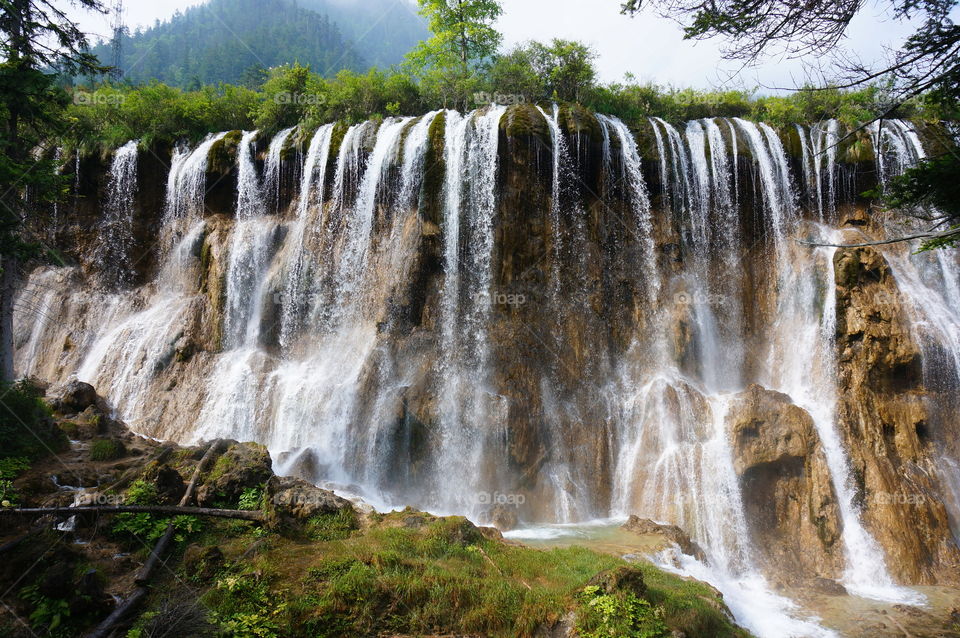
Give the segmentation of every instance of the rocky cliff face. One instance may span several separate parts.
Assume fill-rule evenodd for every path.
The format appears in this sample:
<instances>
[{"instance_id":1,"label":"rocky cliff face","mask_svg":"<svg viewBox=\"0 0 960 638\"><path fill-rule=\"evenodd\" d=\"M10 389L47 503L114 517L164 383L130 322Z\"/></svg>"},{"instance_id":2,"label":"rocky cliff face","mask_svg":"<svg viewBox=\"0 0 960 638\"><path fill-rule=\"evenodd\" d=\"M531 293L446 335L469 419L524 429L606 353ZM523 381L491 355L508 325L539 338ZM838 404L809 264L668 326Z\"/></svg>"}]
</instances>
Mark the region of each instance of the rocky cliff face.
<instances>
[{"instance_id":1,"label":"rocky cliff face","mask_svg":"<svg viewBox=\"0 0 960 638\"><path fill-rule=\"evenodd\" d=\"M735 469L742 488L744 505L754 545L759 549L768 570L783 582L794 583L800 578L835 578L842 575L843 561L841 531L842 523L828 465L811 416L801 408L793 404L789 396L753 385L734 399L725 422L732 439Z\"/></svg>"},{"instance_id":2,"label":"rocky cliff face","mask_svg":"<svg viewBox=\"0 0 960 638\"><path fill-rule=\"evenodd\" d=\"M450 112L348 127L341 124L272 140L232 132L211 140L201 154L174 153L172 177L149 158L172 149L141 152L132 221L133 287L106 291L95 284L97 228L108 163L81 162L77 204L44 231L75 265L62 268L38 267L26 283L16 329L19 371L54 381L76 376L106 390L117 412L142 433L186 442L224 436L267 444L280 471L359 493L378 503L419 505L510 523L568 521L631 513L681 526L716 562L738 574L759 564L778 580L845 576L850 515L864 522L898 581L912 583L952 582L957 555L939 457L955 449L957 416L931 411L930 375L952 365L946 356L936 362L914 334L925 316L877 251L814 249L796 244L798 238L834 239L843 217L865 225L864 203L842 194L862 192L872 179L868 138L843 143L829 163L810 154L820 129L783 131L726 118L693 122L680 129L655 120L638 131L572 107L548 112L528 105L464 116ZM824 433L838 432L840 465L829 461ZM936 391L947 396L957 387L947 374Z\"/></svg>"},{"instance_id":3,"label":"rocky cliff face","mask_svg":"<svg viewBox=\"0 0 960 638\"><path fill-rule=\"evenodd\" d=\"M931 432L920 347L910 327L906 305L884 257L873 248L840 249L835 256L837 295L837 323L839 390L838 418L846 444L851 453L856 490L868 525L886 549L894 572L904 581L920 583L957 582L960 555L951 539L947 510L938 494L944 493L935 459L940 457L937 440Z\"/></svg>"}]
</instances>

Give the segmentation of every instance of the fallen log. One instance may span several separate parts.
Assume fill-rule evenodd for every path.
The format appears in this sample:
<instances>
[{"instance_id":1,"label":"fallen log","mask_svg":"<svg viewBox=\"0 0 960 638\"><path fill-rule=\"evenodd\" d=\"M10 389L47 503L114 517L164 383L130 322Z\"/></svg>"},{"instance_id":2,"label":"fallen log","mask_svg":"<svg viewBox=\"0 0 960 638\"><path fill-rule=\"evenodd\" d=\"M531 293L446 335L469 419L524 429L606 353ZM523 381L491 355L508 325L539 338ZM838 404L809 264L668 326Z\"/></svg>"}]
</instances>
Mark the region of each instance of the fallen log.
<instances>
[{"instance_id":1,"label":"fallen log","mask_svg":"<svg viewBox=\"0 0 960 638\"><path fill-rule=\"evenodd\" d=\"M112 634L117 627L127 623L133 622L140 606L149 593L148 581L156 570L174 537L174 525L170 523L162 537L154 547L147 561L135 578L136 587L129 597L120 604L100 625L87 635L87 638L106 638ZM193 498L194 491L205 468L223 445L224 441L219 439L212 442L196 467L191 480L177 507L164 509L185 510L195 512L201 510L244 515L240 516L221 516L227 518L240 518L259 521L263 518L259 512L248 512L232 510L211 510L207 508L185 507Z\"/></svg>"},{"instance_id":2,"label":"fallen log","mask_svg":"<svg viewBox=\"0 0 960 638\"><path fill-rule=\"evenodd\" d=\"M86 513L114 514L129 513L147 513L174 516L188 515L256 521L263 521L263 515L257 511L235 510L211 508L171 506L83 506L79 507L31 508L10 508L0 509L0 515L22 515L27 516L60 515L69 516Z\"/></svg>"}]
</instances>

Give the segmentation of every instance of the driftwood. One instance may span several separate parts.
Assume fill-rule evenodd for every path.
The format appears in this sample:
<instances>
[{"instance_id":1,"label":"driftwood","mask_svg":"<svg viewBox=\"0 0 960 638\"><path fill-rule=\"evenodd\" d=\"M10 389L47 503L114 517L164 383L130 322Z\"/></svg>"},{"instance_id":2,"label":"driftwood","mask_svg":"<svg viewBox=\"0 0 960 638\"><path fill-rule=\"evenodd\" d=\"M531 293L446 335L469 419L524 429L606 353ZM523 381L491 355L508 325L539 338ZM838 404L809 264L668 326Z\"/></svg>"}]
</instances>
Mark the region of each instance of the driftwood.
<instances>
[{"instance_id":1,"label":"driftwood","mask_svg":"<svg viewBox=\"0 0 960 638\"><path fill-rule=\"evenodd\" d=\"M823 243L806 240L796 240L799 244L817 247L830 247L845 248L866 247L887 245L905 242L919 239L926 240L945 239L956 238L960 239L960 230L954 228L940 232L928 232L917 234L904 236L891 239L844 244L830 243Z\"/></svg>"},{"instance_id":2,"label":"driftwood","mask_svg":"<svg viewBox=\"0 0 960 638\"><path fill-rule=\"evenodd\" d=\"M135 578L136 587L130 596L119 605L98 627L88 634L86 638L108 638L116 628L132 619L141 603L145 600L149 592L147 583L160 564L163 557L174 536L174 527L171 523L152 551L149 558ZM140 509L161 509L183 514L205 515L259 521L264 517L258 512L186 507L193 499L194 491L205 468L223 445L224 441L214 440L198 464L178 507L146 508ZM125 508L104 508L108 510ZM70 508L75 510L83 508Z\"/></svg>"},{"instance_id":3,"label":"driftwood","mask_svg":"<svg viewBox=\"0 0 960 638\"><path fill-rule=\"evenodd\" d=\"M114 514L127 513L147 513L174 516L187 515L259 521L263 520L262 514L257 511L235 510L212 508L172 506L82 506L67 508L63 507L45 508L10 508L0 509L0 515L20 515L31 516L54 515L69 516L86 513Z\"/></svg>"}]
</instances>

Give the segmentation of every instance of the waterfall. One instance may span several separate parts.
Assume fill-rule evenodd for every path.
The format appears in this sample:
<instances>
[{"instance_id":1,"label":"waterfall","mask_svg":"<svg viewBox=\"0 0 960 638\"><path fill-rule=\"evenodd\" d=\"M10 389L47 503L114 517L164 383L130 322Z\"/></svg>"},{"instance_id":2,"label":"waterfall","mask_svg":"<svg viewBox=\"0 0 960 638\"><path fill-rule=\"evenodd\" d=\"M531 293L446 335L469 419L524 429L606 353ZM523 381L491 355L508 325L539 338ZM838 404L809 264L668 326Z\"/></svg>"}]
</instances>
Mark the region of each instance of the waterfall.
<instances>
[{"instance_id":1,"label":"waterfall","mask_svg":"<svg viewBox=\"0 0 960 638\"><path fill-rule=\"evenodd\" d=\"M396 199L398 207L411 206L418 206L419 202L417 197L422 180L423 166L427 151L429 130L441 111L433 111L419 118L415 125L409 128L403 148L403 161L401 169L401 178L399 191Z\"/></svg>"},{"instance_id":2,"label":"waterfall","mask_svg":"<svg viewBox=\"0 0 960 638\"><path fill-rule=\"evenodd\" d=\"M274 209L279 206L280 198L280 179L282 160L282 153L287 142L297 127L290 127L277 133L271 141L267 151L264 172L264 192Z\"/></svg>"},{"instance_id":3,"label":"waterfall","mask_svg":"<svg viewBox=\"0 0 960 638\"><path fill-rule=\"evenodd\" d=\"M342 244L333 278L333 313L331 322L334 326L354 311L362 301L362 287L366 271L367 261L373 239L372 231L380 192L379 188L391 163L395 162L402 133L411 118L389 118L383 122L377 133L375 145L368 160L358 187L357 197L351 214L342 216Z\"/></svg>"},{"instance_id":4,"label":"waterfall","mask_svg":"<svg viewBox=\"0 0 960 638\"><path fill-rule=\"evenodd\" d=\"M133 266L131 251L133 243L133 221L137 188L137 161L139 140L133 140L116 150L110 167L104 218L98 243L96 260L102 274L104 284L112 288L127 286L132 282Z\"/></svg>"},{"instance_id":5,"label":"waterfall","mask_svg":"<svg viewBox=\"0 0 960 638\"><path fill-rule=\"evenodd\" d=\"M317 269L310 255L310 247L316 245L314 240L319 233L307 231L312 227L322 226L322 201L326 185L325 181L334 126L328 123L317 130L311 140L307 153L300 186L295 223L288 242L290 255L286 264L286 278L284 284L283 308L281 321L280 344L286 348L290 347L296 335L302 330L306 312L310 306L311 276ZM309 215L312 208L318 209L316 218Z\"/></svg>"},{"instance_id":6,"label":"waterfall","mask_svg":"<svg viewBox=\"0 0 960 638\"><path fill-rule=\"evenodd\" d=\"M598 126L581 126L580 113L555 106L528 113L550 133L551 158L538 153L529 174L538 206L516 206L518 155L501 128L505 107L323 126L311 132L284 129L267 142L254 131L211 134L193 149L180 143L172 151L155 274L129 277L139 234L136 140L116 150L109 174L96 254L83 253L82 268L38 268L18 300L17 370L59 381L75 376L107 392L117 415L143 434L192 442L218 437L255 440L269 446L278 473L296 475L386 508L409 505L490 522L496 512L487 496L498 491L529 499L515 509L521 528L633 514L681 526L704 548L708 561L663 556L663 566L720 586L738 619L759 635L829 635L770 589L766 549L751 540L751 505L729 429L741 393L754 383L785 395L812 418L837 501L843 548L827 569L855 595L914 604L920 598L895 582L897 548L865 523L875 512L858 504L855 477L859 450L848 450L838 378L836 250L799 245L801 233L839 244L868 229L834 228L853 166L837 149L841 126L834 120L786 131L738 118L707 118L677 124L650 117L639 136L617 117L597 115ZM911 335L921 351L926 390L946 407L930 410L930 430L955 428L960 371L960 278L955 255L883 247ZM886 181L926 156L912 124L888 119L871 129L881 178ZM500 307L495 298L518 280L516 263L533 255L543 288L524 309ZM960 528L960 477L955 450L946 444L936 451L941 496ZM205 199L210 156L217 171L237 175L236 192ZM88 271L112 279L103 286L83 286ZM785 148L797 148L800 163L791 163ZM528 236L509 236L514 228L529 228Z\"/></svg>"},{"instance_id":7,"label":"waterfall","mask_svg":"<svg viewBox=\"0 0 960 638\"><path fill-rule=\"evenodd\" d=\"M441 296L441 347L437 375L441 385L439 419L442 439L438 475L450 477L461 476L463 481L450 481L442 486L437 505L474 511L478 489L474 477L464 476L459 468L478 466L484 443L481 430L487 414L487 358L486 321L491 306L491 253L493 246L493 216L495 211L499 126L505 107L494 106L484 112L476 111L464 117L447 111L445 161L447 169L444 191L444 278Z\"/></svg>"},{"instance_id":8,"label":"waterfall","mask_svg":"<svg viewBox=\"0 0 960 638\"><path fill-rule=\"evenodd\" d=\"M634 239L640 245L644 282L647 288L647 299L656 300L660 287L660 282L653 231L653 224L648 193L642 172L641 159L635 138L626 125L616 117L598 116L604 131L605 146L604 157L610 157L609 142L611 128L616 135L621 148L621 177L628 187L631 205L636 216L635 235ZM605 161L606 168L610 171L610 163ZM658 142L659 149L663 142Z\"/></svg>"},{"instance_id":9,"label":"waterfall","mask_svg":"<svg viewBox=\"0 0 960 638\"><path fill-rule=\"evenodd\" d=\"M810 129L814 178L813 187L815 191L818 210L823 221L835 212L836 202L836 159L840 138L838 121L831 119L826 122L813 125ZM827 186L824 192L824 182Z\"/></svg>"},{"instance_id":10,"label":"waterfall","mask_svg":"<svg viewBox=\"0 0 960 638\"><path fill-rule=\"evenodd\" d=\"M167 233L172 233L167 246L172 246L181 235L198 219L202 217L206 190L206 177L209 153L213 146L222 140L228 132L208 135L202 143L191 152L184 146L176 147L172 157L168 177L164 212L163 227Z\"/></svg>"}]
</instances>

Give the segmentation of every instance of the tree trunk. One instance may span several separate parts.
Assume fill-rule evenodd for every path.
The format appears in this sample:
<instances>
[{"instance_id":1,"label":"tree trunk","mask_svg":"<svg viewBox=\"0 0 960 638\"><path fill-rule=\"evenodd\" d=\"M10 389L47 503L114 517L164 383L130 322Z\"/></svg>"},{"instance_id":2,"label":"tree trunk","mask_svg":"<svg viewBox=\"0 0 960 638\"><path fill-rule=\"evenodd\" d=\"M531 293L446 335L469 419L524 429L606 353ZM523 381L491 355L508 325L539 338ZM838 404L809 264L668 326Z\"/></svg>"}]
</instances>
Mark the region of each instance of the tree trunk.
<instances>
[{"instance_id":1,"label":"tree trunk","mask_svg":"<svg viewBox=\"0 0 960 638\"><path fill-rule=\"evenodd\" d=\"M0 275L0 382L9 383L15 380L14 360L13 317L17 275L18 261L15 257L9 255L1 257L0 264L2 271Z\"/></svg>"}]
</instances>

